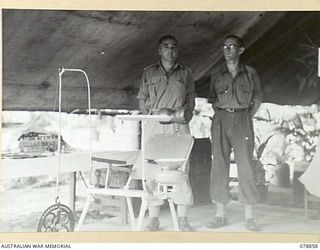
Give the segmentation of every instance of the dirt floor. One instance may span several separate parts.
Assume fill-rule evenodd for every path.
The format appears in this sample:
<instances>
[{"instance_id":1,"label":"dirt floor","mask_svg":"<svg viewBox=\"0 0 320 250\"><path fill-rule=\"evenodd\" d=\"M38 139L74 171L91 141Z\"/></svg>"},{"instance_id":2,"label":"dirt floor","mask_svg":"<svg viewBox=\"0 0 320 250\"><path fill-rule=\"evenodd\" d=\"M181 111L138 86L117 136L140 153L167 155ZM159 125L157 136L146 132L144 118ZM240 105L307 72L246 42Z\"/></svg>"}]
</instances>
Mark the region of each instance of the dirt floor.
<instances>
[{"instance_id":1,"label":"dirt floor","mask_svg":"<svg viewBox=\"0 0 320 250\"><path fill-rule=\"evenodd\" d=\"M53 185L49 187L18 188L7 190L1 194L1 212L0 217L1 225L1 232L35 232L37 227L38 220L45 209L54 203L56 195L56 187ZM304 219L304 209L301 207L292 207L292 192L291 188L282 188L271 186L269 188L268 198L265 203L257 205L257 213L260 223L264 228L264 232L303 233L320 234L320 220L309 220L307 223ZM126 231L130 230L130 225L121 224L119 218L101 214L96 211L91 211L88 215L81 231ZM195 205L191 210L189 218L190 222L196 231L210 231L204 226L214 212L214 206L210 204ZM228 207L230 226L217 230L223 232L245 232L242 218L243 216L243 206L234 200ZM169 231L173 230L169 209L164 207L161 212L162 230ZM67 205L69 200L69 185L60 185L60 200ZM83 202L78 202L76 208L76 219L78 219L83 206ZM84 187L79 182L78 187L78 194L84 194Z\"/></svg>"}]
</instances>

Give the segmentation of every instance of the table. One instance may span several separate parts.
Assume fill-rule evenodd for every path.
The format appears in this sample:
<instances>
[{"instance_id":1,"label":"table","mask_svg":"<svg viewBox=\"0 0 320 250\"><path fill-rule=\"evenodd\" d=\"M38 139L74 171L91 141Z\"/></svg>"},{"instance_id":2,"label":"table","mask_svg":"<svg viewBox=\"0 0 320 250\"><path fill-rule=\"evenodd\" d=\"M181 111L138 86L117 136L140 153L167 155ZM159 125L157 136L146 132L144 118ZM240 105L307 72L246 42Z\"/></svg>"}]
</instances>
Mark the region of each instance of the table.
<instances>
[{"instance_id":1,"label":"table","mask_svg":"<svg viewBox=\"0 0 320 250\"><path fill-rule=\"evenodd\" d=\"M52 156L35 158L13 159L1 159L1 179L10 179L46 175L56 175L58 164L58 158L57 154ZM75 208L76 186L76 173L82 171L90 171L90 156L89 152L71 152L73 153L61 154L61 158L60 173L71 173L70 194L70 199L69 204L72 211L74 212ZM97 161L93 166L94 169L98 169L105 168L105 163L116 164L132 164L136 162L141 150L132 150L130 151L110 151L96 152L92 153L92 159Z\"/></svg>"}]
</instances>

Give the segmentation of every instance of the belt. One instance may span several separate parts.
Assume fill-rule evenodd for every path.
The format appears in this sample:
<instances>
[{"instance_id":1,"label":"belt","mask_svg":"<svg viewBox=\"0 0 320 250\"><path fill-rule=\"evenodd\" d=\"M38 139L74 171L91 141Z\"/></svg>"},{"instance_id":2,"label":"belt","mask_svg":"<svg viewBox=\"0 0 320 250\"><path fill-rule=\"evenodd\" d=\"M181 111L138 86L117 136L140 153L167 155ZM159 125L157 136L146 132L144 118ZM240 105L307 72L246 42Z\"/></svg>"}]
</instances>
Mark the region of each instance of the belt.
<instances>
[{"instance_id":1,"label":"belt","mask_svg":"<svg viewBox=\"0 0 320 250\"><path fill-rule=\"evenodd\" d=\"M235 112L241 112L247 110L247 108L222 108L218 107L218 110L221 110L232 113Z\"/></svg>"}]
</instances>

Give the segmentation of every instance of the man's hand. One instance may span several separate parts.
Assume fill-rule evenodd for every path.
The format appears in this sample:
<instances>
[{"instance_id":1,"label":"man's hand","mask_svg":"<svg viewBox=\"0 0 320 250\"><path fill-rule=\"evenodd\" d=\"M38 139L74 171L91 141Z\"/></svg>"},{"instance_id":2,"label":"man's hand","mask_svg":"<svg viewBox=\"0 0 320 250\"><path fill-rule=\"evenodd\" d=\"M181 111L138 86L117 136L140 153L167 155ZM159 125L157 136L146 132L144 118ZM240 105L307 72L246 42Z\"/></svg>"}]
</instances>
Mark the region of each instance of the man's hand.
<instances>
[{"instance_id":1,"label":"man's hand","mask_svg":"<svg viewBox=\"0 0 320 250\"><path fill-rule=\"evenodd\" d=\"M144 99L140 99L139 102L139 108L142 114L146 115L149 114L149 110L146 108L145 104L145 100Z\"/></svg>"},{"instance_id":2,"label":"man's hand","mask_svg":"<svg viewBox=\"0 0 320 250\"><path fill-rule=\"evenodd\" d=\"M147 109L143 109L145 110L141 110L141 114L146 115L150 114L149 113L149 110Z\"/></svg>"},{"instance_id":3,"label":"man's hand","mask_svg":"<svg viewBox=\"0 0 320 250\"><path fill-rule=\"evenodd\" d=\"M250 109L251 116L253 117L259 108L261 103L260 100L256 99L255 100L254 98L253 103Z\"/></svg>"},{"instance_id":4,"label":"man's hand","mask_svg":"<svg viewBox=\"0 0 320 250\"><path fill-rule=\"evenodd\" d=\"M169 116L173 114L175 111L173 109L167 108L162 108L160 109L159 110L159 115L169 115Z\"/></svg>"}]
</instances>

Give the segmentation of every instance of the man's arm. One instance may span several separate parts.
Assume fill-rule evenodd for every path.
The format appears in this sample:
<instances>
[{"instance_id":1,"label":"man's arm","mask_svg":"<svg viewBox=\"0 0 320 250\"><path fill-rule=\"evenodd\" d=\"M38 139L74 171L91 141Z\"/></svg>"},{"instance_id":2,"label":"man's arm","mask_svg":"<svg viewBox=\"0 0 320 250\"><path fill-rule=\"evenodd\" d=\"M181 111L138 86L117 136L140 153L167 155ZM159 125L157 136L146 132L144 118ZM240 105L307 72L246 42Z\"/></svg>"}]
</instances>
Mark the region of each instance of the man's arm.
<instances>
[{"instance_id":1,"label":"man's arm","mask_svg":"<svg viewBox=\"0 0 320 250\"><path fill-rule=\"evenodd\" d=\"M258 99L253 99L252 103L251 112L252 117L253 117L259 108L261 104L261 101Z\"/></svg>"},{"instance_id":2,"label":"man's arm","mask_svg":"<svg viewBox=\"0 0 320 250\"><path fill-rule=\"evenodd\" d=\"M138 100L139 98L139 107L140 111L144 114L148 114L149 112L148 108L146 106L146 100L149 96L149 94L147 86L147 82L146 71L144 71L142 75L142 78L138 95L137 96Z\"/></svg>"},{"instance_id":3,"label":"man's arm","mask_svg":"<svg viewBox=\"0 0 320 250\"><path fill-rule=\"evenodd\" d=\"M259 77L255 69L252 75L254 84L253 96L252 100L251 113L252 117L253 117L259 108L261 104L262 100L262 92Z\"/></svg>"},{"instance_id":4,"label":"man's arm","mask_svg":"<svg viewBox=\"0 0 320 250\"><path fill-rule=\"evenodd\" d=\"M196 94L195 90L195 86L191 70L189 68L187 72L187 76L186 81L187 79L186 88L186 104L185 106L193 110L195 105L195 99L197 95Z\"/></svg>"},{"instance_id":5,"label":"man's arm","mask_svg":"<svg viewBox=\"0 0 320 250\"><path fill-rule=\"evenodd\" d=\"M210 82L209 86L208 101L210 103L211 103L214 110L216 113L217 106L216 108L215 102L216 104L217 95L214 88L214 82L215 78L214 74L211 74Z\"/></svg>"},{"instance_id":6,"label":"man's arm","mask_svg":"<svg viewBox=\"0 0 320 250\"><path fill-rule=\"evenodd\" d=\"M149 112L149 111L146 106L145 103L145 99L139 99L139 109L142 113L143 114L148 114Z\"/></svg>"}]
</instances>

